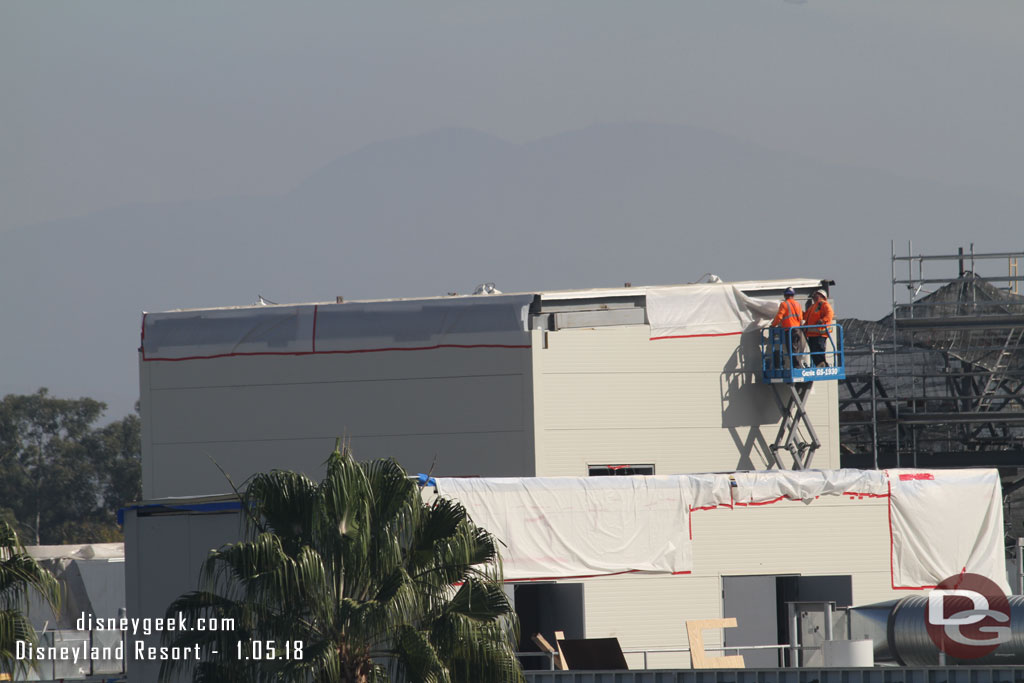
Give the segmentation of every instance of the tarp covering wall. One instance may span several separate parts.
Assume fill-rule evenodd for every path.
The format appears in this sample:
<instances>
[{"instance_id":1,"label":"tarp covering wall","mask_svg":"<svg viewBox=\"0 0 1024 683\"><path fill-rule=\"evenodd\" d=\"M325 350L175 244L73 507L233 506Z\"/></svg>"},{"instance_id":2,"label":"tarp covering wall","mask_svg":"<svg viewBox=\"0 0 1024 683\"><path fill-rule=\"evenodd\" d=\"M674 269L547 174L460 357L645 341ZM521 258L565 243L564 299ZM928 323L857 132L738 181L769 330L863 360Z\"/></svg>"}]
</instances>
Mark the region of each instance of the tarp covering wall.
<instances>
[{"instance_id":1,"label":"tarp covering wall","mask_svg":"<svg viewBox=\"0 0 1024 683\"><path fill-rule=\"evenodd\" d=\"M143 319L142 344L143 360L178 360L250 355L302 355L318 353L353 353L390 350L411 350L447 347L529 347L528 310L534 296L529 294L378 302L255 307L146 314Z\"/></svg>"},{"instance_id":2,"label":"tarp covering wall","mask_svg":"<svg viewBox=\"0 0 1024 683\"><path fill-rule=\"evenodd\" d=\"M978 469L974 470L889 470L892 490L890 505L893 533L892 556L894 583L896 587L933 586L943 579L965 571L985 576L997 582L1006 592L1010 592L1006 579L1004 552L1004 530L1001 486L997 470Z\"/></svg>"},{"instance_id":3,"label":"tarp covering wall","mask_svg":"<svg viewBox=\"0 0 1024 683\"><path fill-rule=\"evenodd\" d=\"M878 557L879 569L890 567L893 589L928 588L953 575L966 571L986 575L1008 591L1003 560L1001 489L996 470L893 470L881 471L839 470L831 471L778 471L641 477L457 479L436 478L437 493L460 501L475 522L502 540L505 578L510 581L607 575L626 572L689 573L694 562L689 515L702 511L798 502L815 515L814 501L823 496L843 496L856 501L886 498L890 514L877 533L890 535L890 557ZM836 544L844 544L842 528L836 528Z\"/></svg>"},{"instance_id":4,"label":"tarp covering wall","mask_svg":"<svg viewBox=\"0 0 1024 683\"><path fill-rule=\"evenodd\" d=\"M34 627L41 630L44 626L50 629L75 629L77 620L83 613L104 618L117 617L119 608L125 607L124 543L100 543L96 544L70 545L27 546L27 552L62 583L63 589L61 609L55 614L37 593L30 592L29 615Z\"/></svg>"},{"instance_id":5,"label":"tarp covering wall","mask_svg":"<svg viewBox=\"0 0 1024 683\"><path fill-rule=\"evenodd\" d=\"M780 301L747 296L738 286L722 283L712 284L646 288L647 313L652 340L675 337L712 336L735 334L758 327L760 323L770 321L778 309Z\"/></svg>"},{"instance_id":6,"label":"tarp covering wall","mask_svg":"<svg viewBox=\"0 0 1024 683\"><path fill-rule=\"evenodd\" d=\"M616 477L582 478L557 477L553 478L505 478L437 479L437 493L457 499L466 507L476 524L494 533L506 545L502 549L505 577L509 579L570 577L640 571L671 573L692 568L691 546L685 521L689 499L688 482L685 477Z\"/></svg>"}]
</instances>

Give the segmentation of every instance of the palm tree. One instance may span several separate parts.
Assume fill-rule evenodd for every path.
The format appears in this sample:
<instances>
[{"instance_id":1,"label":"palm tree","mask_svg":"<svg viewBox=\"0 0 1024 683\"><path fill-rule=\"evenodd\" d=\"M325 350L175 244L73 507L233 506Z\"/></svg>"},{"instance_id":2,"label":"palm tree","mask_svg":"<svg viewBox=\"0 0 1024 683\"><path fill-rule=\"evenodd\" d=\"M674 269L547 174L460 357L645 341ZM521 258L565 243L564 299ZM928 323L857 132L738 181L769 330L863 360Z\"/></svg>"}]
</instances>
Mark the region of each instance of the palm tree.
<instances>
[{"instance_id":1,"label":"palm tree","mask_svg":"<svg viewBox=\"0 0 1024 683\"><path fill-rule=\"evenodd\" d=\"M201 647L202 661L172 660L160 668L162 681L192 666L193 681L301 681L358 683L412 681L463 683L524 681L513 651L519 623L502 589L496 539L473 524L462 506L445 498L425 505L418 487L393 460L356 463L348 449L338 446L328 459L326 477L318 484L299 473L278 470L253 476L241 497L248 540L214 550L203 564L201 589L178 598L168 609L167 616L234 618L235 630L219 632L184 631L166 639L173 645Z\"/></svg>"},{"instance_id":2,"label":"palm tree","mask_svg":"<svg viewBox=\"0 0 1024 683\"><path fill-rule=\"evenodd\" d=\"M7 521L0 521L0 673L11 674L26 672L31 664L27 659L17 659L17 641L24 641L30 648L38 645L37 635L27 616L28 601L31 590L37 592L56 612L60 602L60 587L55 577L37 563L26 551L12 526Z\"/></svg>"}]
</instances>

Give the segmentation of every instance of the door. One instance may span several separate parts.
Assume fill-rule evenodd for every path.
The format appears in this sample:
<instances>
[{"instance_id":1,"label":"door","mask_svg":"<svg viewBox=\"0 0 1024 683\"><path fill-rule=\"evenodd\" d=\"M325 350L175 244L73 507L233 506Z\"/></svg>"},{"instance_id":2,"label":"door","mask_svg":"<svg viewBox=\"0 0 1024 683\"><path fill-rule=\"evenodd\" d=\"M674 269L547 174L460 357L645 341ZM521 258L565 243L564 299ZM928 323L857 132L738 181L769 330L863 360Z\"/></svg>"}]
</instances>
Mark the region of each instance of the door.
<instances>
[{"instance_id":1,"label":"door","mask_svg":"<svg viewBox=\"0 0 1024 683\"><path fill-rule=\"evenodd\" d=\"M737 618L737 627L724 629L724 643L725 647L745 645L779 645L777 575L755 575L750 576L723 576L723 618ZM771 668L779 666L779 651L775 649L760 650L741 650L736 653L743 655L747 668Z\"/></svg>"}]
</instances>

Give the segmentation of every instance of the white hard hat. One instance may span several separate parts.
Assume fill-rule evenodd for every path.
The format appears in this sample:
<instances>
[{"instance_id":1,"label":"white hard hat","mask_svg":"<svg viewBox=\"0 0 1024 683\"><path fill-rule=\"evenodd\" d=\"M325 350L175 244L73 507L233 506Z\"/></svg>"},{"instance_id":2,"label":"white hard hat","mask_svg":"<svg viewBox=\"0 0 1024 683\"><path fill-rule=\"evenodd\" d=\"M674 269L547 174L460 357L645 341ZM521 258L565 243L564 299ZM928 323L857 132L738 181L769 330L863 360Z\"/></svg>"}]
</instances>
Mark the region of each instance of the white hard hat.
<instances>
[{"instance_id":1,"label":"white hard hat","mask_svg":"<svg viewBox=\"0 0 1024 683\"><path fill-rule=\"evenodd\" d=\"M819 289L814 292L815 295L819 295L826 299L828 298L826 291L822 289Z\"/></svg>"}]
</instances>

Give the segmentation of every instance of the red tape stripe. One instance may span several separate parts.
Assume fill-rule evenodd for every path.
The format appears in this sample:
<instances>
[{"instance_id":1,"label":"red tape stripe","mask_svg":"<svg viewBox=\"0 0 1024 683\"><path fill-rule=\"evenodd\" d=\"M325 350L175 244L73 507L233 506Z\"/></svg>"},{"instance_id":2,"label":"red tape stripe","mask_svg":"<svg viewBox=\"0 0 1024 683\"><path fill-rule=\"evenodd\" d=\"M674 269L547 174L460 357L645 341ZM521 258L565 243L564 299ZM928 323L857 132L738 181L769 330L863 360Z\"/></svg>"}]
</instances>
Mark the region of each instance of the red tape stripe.
<instances>
[{"instance_id":1,"label":"red tape stripe","mask_svg":"<svg viewBox=\"0 0 1024 683\"><path fill-rule=\"evenodd\" d=\"M742 330L737 332L715 333L680 335L670 335L654 337L650 337L650 341L669 339L680 339L706 337L717 337L739 335L743 334Z\"/></svg>"},{"instance_id":2,"label":"red tape stripe","mask_svg":"<svg viewBox=\"0 0 1024 683\"><path fill-rule=\"evenodd\" d=\"M624 570L626 571L586 575L536 577L517 579L505 579L504 583L512 583L542 581L549 581L563 579L579 579L594 578L639 573L651 573L645 570ZM684 571L672 572L671 575L687 575L692 573L690 570Z\"/></svg>"},{"instance_id":3,"label":"red tape stripe","mask_svg":"<svg viewBox=\"0 0 1024 683\"><path fill-rule=\"evenodd\" d=\"M894 538L892 520L891 485L891 480L887 471L885 471L887 482L888 491L890 495L889 500L887 505L890 542L890 579L892 590L898 590L895 584L894 565Z\"/></svg>"},{"instance_id":4,"label":"red tape stripe","mask_svg":"<svg viewBox=\"0 0 1024 683\"><path fill-rule=\"evenodd\" d=\"M318 305L314 305L313 318L311 348L312 352L316 354L316 332L318 317Z\"/></svg>"},{"instance_id":5,"label":"red tape stripe","mask_svg":"<svg viewBox=\"0 0 1024 683\"><path fill-rule=\"evenodd\" d=\"M235 357L270 356L300 356L338 354L352 354L394 351L419 351L449 348L469 349L478 348L527 349L532 349L531 345L474 344L465 345L456 344L440 344L431 346L415 347L392 347L365 349L314 351L276 352L234 352L230 353L182 357L147 357L143 347L143 361L148 362L156 361L167 362L174 362Z\"/></svg>"}]
</instances>

